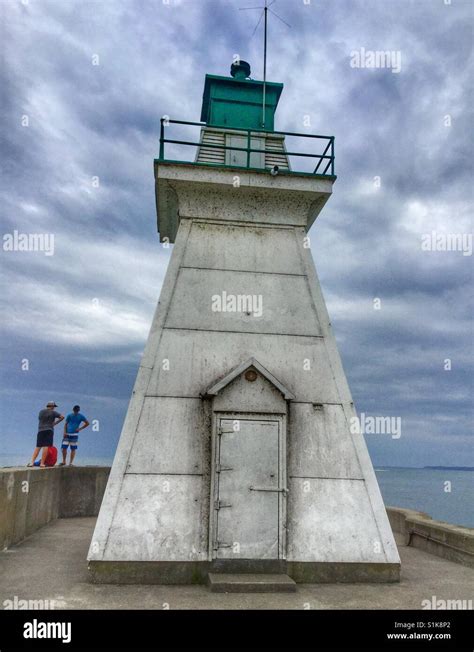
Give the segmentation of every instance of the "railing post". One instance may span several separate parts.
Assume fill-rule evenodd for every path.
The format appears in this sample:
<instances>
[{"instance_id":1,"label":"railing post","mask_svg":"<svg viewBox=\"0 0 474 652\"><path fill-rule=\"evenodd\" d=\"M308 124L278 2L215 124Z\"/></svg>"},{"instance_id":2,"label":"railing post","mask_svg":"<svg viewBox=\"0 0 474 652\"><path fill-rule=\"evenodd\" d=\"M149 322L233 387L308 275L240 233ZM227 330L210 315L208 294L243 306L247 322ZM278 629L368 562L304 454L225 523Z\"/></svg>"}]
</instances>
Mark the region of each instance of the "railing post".
<instances>
[{"instance_id":1,"label":"railing post","mask_svg":"<svg viewBox=\"0 0 474 652\"><path fill-rule=\"evenodd\" d=\"M335 171L335 164L334 145L335 138L333 135L331 138L331 173L334 177Z\"/></svg>"},{"instance_id":2,"label":"railing post","mask_svg":"<svg viewBox=\"0 0 474 652\"><path fill-rule=\"evenodd\" d=\"M162 160L164 159L164 118L160 118L160 140L159 159Z\"/></svg>"},{"instance_id":3,"label":"railing post","mask_svg":"<svg viewBox=\"0 0 474 652\"><path fill-rule=\"evenodd\" d=\"M250 168L250 154L251 140L250 136L251 132L249 129L247 132L247 166L246 164L247 169Z\"/></svg>"}]
</instances>

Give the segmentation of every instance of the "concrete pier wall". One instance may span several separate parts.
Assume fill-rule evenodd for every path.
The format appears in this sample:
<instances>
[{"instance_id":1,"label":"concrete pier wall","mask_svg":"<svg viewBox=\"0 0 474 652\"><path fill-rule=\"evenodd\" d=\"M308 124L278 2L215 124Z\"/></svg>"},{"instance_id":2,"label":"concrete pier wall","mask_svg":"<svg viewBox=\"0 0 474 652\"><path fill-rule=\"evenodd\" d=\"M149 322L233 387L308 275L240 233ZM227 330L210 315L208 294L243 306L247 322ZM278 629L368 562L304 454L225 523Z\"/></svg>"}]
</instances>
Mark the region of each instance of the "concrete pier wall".
<instances>
[{"instance_id":1,"label":"concrete pier wall","mask_svg":"<svg viewBox=\"0 0 474 652\"><path fill-rule=\"evenodd\" d=\"M3 550L29 536L38 529L54 519L83 516L97 516L105 489L110 469L109 467L56 467L43 469L33 468L0 468L0 550Z\"/></svg>"},{"instance_id":2,"label":"concrete pier wall","mask_svg":"<svg viewBox=\"0 0 474 652\"><path fill-rule=\"evenodd\" d=\"M415 547L442 558L474 568L474 529L454 525L432 519L428 514L412 510L392 507L387 507L387 512L393 531L403 535L407 546Z\"/></svg>"},{"instance_id":3,"label":"concrete pier wall","mask_svg":"<svg viewBox=\"0 0 474 652\"><path fill-rule=\"evenodd\" d=\"M0 550L5 549L27 537L54 519L61 518L97 516L110 472L110 467L55 467L50 469L0 468ZM442 558L474 568L474 529L466 528L434 520L427 514L412 510L393 507L387 507L387 513L393 531L404 536L406 544Z\"/></svg>"}]
</instances>

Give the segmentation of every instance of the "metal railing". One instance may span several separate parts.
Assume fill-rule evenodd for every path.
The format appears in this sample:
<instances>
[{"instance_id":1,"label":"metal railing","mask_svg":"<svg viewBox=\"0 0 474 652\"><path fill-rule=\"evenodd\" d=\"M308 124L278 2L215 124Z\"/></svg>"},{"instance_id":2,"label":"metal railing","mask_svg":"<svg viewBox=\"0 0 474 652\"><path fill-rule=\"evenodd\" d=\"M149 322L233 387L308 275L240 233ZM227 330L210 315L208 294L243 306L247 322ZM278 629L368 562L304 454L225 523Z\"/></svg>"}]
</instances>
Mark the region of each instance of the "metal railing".
<instances>
[{"instance_id":1,"label":"metal railing","mask_svg":"<svg viewBox=\"0 0 474 652\"><path fill-rule=\"evenodd\" d=\"M254 153L275 155L276 153L286 156L302 157L316 159L316 166L313 171L309 173L286 170L282 171L287 174L297 173L324 176L335 176L334 136L326 136L303 133L276 131L268 131L256 129L247 129L228 127L221 127L225 132L232 131L239 135L247 134L247 147L241 147L226 145L221 145L205 142L198 142L165 138L165 128L172 124L191 126L208 127L207 123L173 120L166 117L160 119L160 138L159 161L171 161L165 158L165 143L179 145L192 146L197 148L239 151L246 152L246 165L240 165L211 162L174 161L172 162L190 163L201 165L221 167L241 167L245 169L255 169L250 164L250 154ZM274 149L259 149L251 147L251 138L256 136L265 137L274 135L317 139L327 141L323 153L319 154L281 150L281 152ZM220 128L209 126L209 128L215 130Z\"/></svg>"}]
</instances>

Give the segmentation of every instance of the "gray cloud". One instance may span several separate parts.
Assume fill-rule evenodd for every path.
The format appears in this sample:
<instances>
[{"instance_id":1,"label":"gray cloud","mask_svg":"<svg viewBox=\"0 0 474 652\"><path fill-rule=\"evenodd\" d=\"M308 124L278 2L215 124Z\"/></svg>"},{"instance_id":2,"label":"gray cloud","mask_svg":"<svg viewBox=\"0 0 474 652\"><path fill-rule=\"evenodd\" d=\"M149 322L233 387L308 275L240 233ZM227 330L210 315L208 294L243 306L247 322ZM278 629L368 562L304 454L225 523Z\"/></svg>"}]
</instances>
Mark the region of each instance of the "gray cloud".
<instances>
[{"instance_id":1,"label":"gray cloud","mask_svg":"<svg viewBox=\"0 0 474 652\"><path fill-rule=\"evenodd\" d=\"M13 0L2 4L6 24L1 75L4 132L2 136L2 232L54 232L55 256L2 252L4 283L2 314L7 315L2 342L4 412L16 415L3 444L4 452L27 451L31 445L37 410L51 396L58 396L65 408L81 395L89 413L101 416L103 437L85 444L90 453L112 454L170 253L159 245L155 222L153 159L158 153L159 120L162 115L198 121L205 73L227 74L234 52L251 62L254 78L261 78L261 32L250 38L260 12L237 10L242 3L219 0L170 0L170 5L151 1L65 2L40 0L24 4ZM273 7L291 26L291 30L275 18L270 22L269 79L286 83L277 116L277 129L336 135L337 179L333 196L311 231L312 249L357 407L367 413L402 416L403 434L400 440L366 437L376 464L474 464L469 430L472 381L472 259L459 252L422 252L421 235L432 232L471 233L472 103L468 92L471 61L471 1L382 3L378 0L342 0L326 3L281 0ZM362 49L401 51L401 72L350 68L351 51ZM21 359L30 359L30 372L20 371ZM443 369L445 358L453 359L451 372ZM375 297L381 298L381 310L372 308ZM26 114L30 126L21 126Z\"/></svg>"}]
</instances>

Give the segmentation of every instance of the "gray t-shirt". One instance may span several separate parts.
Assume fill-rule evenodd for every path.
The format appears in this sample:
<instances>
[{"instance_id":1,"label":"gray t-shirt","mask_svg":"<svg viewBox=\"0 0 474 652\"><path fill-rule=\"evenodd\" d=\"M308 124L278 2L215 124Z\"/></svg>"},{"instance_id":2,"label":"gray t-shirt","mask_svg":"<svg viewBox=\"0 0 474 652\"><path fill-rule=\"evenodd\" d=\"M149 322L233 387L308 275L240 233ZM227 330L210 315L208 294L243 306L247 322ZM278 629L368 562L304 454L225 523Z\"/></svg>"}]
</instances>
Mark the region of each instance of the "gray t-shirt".
<instances>
[{"instance_id":1,"label":"gray t-shirt","mask_svg":"<svg viewBox=\"0 0 474 652\"><path fill-rule=\"evenodd\" d=\"M57 411L51 409L45 408L40 411L38 416L39 420L39 424L38 429L39 432L46 430L52 430L54 421L61 416Z\"/></svg>"}]
</instances>

